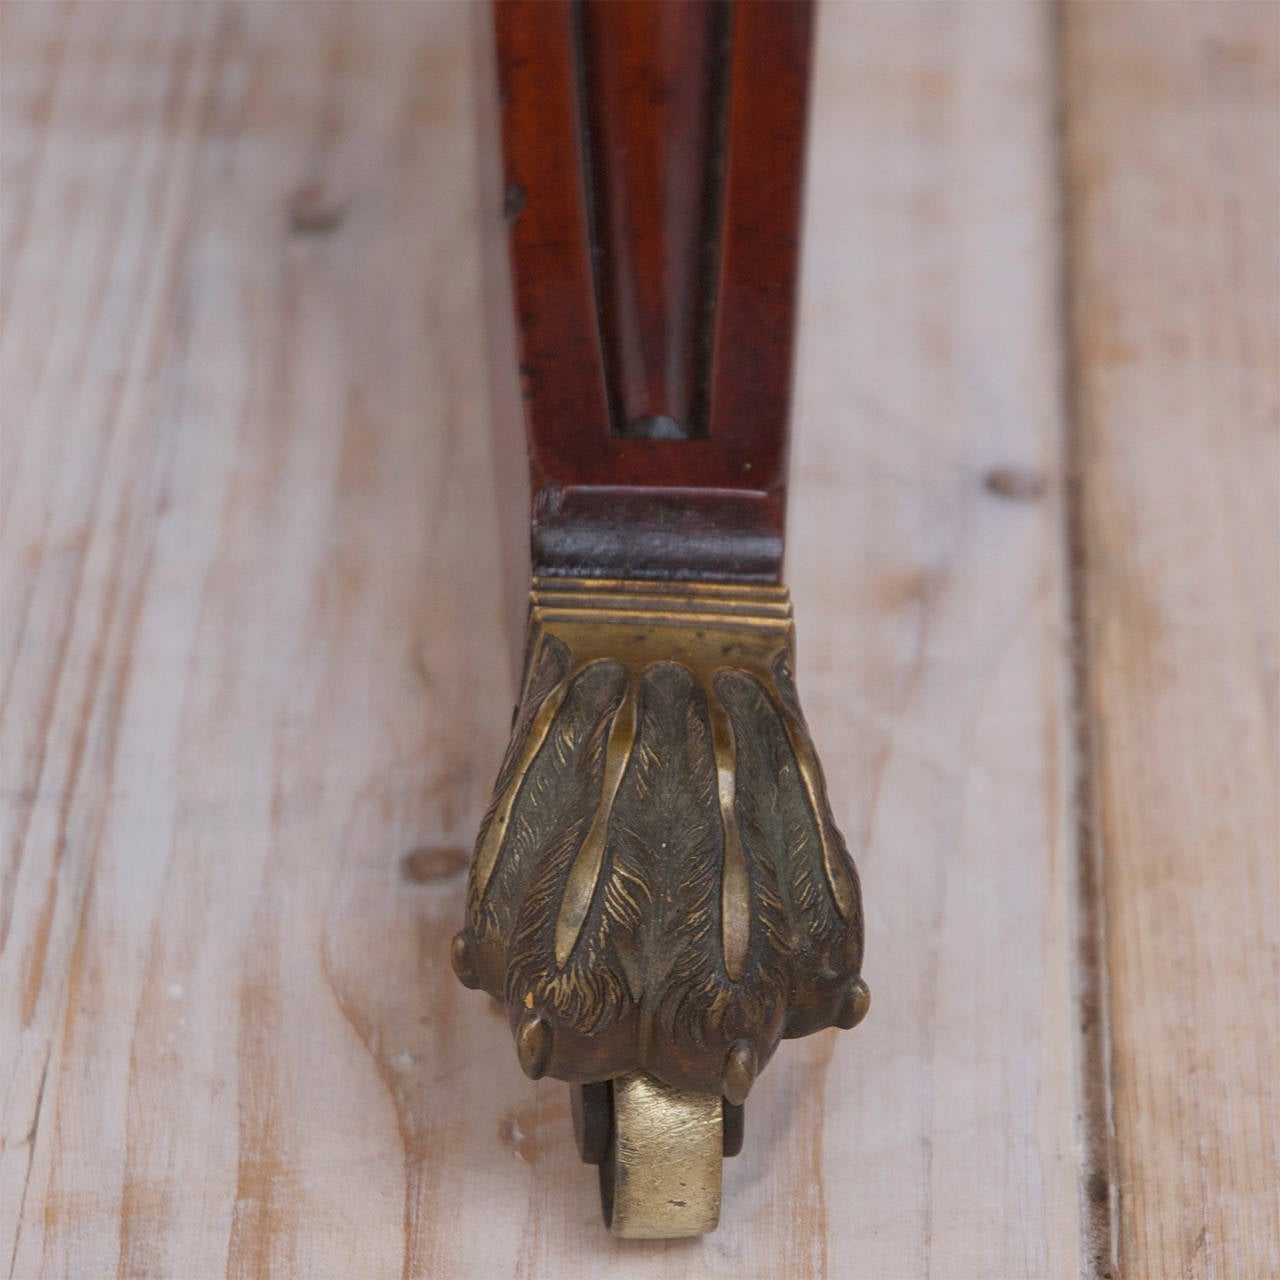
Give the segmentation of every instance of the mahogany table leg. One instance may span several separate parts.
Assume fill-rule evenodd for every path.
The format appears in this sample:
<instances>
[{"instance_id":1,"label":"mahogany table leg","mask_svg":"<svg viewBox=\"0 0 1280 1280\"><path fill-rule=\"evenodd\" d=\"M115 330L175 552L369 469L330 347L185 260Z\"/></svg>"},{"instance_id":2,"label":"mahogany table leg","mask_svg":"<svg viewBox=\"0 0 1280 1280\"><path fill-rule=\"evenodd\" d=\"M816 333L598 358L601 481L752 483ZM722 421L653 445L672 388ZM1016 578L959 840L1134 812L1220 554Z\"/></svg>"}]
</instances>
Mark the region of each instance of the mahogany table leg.
<instances>
[{"instance_id":1,"label":"mahogany table leg","mask_svg":"<svg viewBox=\"0 0 1280 1280\"><path fill-rule=\"evenodd\" d=\"M531 504L532 588L520 706L471 865L466 924L453 943L458 977L505 1002L523 1070L571 1082L583 1158L599 1165L606 1220L622 1236L685 1236L713 1229L720 1213L720 1159L741 1144L741 1103L781 1038L860 1021L870 1000L861 976L863 924L857 875L835 823L792 679L793 627L782 571L788 422L812 9L807 1L499 0L493 11L505 210Z\"/></svg>"}]
</instances>

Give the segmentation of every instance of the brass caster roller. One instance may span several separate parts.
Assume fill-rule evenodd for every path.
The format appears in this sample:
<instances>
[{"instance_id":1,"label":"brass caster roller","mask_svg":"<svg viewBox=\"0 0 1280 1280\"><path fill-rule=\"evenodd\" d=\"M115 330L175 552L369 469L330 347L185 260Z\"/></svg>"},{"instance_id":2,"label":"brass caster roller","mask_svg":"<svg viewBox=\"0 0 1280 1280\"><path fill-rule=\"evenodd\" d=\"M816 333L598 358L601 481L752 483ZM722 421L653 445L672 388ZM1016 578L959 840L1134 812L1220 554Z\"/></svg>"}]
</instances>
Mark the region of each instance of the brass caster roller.
<instances>
[{"instance_id":1,"label":"brass caster roller","mask_svg":"<svg viewBox=\"0 0 1280 1280\"><path fill-rule=\"evenodd\" d=\"M793 635L789 597L782 586L554 578L534 580L523 687L511 741L479 834L469 880L466 924L453 941L453 965L460 980L505 1002L520 1065L531 1079L548 1075L571 1082L576 1137L583 1160L598 1166L604 1218L615 1235L638 1238L690 1237L714 1230L720 1214L722 1159L741 1148L744 1099L781 1039L860 1022L870 998L861 976L863 925L858 877L834 821L792 679Z\"/></svg>"},{"instance_id":2,"label":"brass caster roller","mask_svg":"<svg viewBox=\"0 0 1280 1280\"><path fill-rule=\"evenodd\" d=\"M725 1154L725 1105L720 1097L677 1090L645 1072L633 1072L604 1083L571 1086L576 1137L583 1161L598 1166L602 1210L606 1226L616 1235L627 1239L693 1237L715 1230L720 1215L722 1158Z\"/></svg>"},{"instance_id":3,"label":"brass caster roller","mask_svg":"<svg viewBox=\"0 0 1280 1280\"><path fill-rule=\"evenodd\" d=\"M720 1212L722 1159L740 1153L743 1136L743 1107L720 1097L678 1091L642 1071L604 1082L570 1086L574 1131L580 1157L598 1168L604 1222L615 1235L626 1238L670 1238L705 1234L716 1227Z\"/></svg>"}]
</instances>

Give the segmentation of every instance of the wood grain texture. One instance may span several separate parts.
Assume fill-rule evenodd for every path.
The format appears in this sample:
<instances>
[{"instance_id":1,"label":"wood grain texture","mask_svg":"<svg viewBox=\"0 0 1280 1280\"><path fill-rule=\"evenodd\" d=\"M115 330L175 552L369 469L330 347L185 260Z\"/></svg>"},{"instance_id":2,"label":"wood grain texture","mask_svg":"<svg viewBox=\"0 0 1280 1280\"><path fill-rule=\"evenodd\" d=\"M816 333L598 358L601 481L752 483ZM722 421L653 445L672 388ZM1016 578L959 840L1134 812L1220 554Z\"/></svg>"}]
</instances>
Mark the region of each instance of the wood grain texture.
<instances>
[{"instance_id":1,"label":"wood grain texture","mask_svg":"<svg viewBox=\"0 0 1280 1280\"><path fill-rule=\"evenodd\" d=\"M886 1277L1065 1277L1099 1270L1080 1240L1094 1190L1080 1179L1075 883L1061 478L1054 57L1065 56L1074 320L1084 588L1115 1036L1121 1258L1130 1276L1274 1274L1276 1009L1275 745L1275 180L1274 7L1206 5L1072 7L1056 54L1049 10L1019 1L828 5L818 31L789 552L801 693L838 816L862 871L873 1011L861 1029L784 1045L752 1091L744 1154L726 1166L723 1227L703 1242L625 1243L603 1234L592 1176L575 1155L565 1087L522 1077L502 1018L451 978L448 941L462 912L466 856L507 735L511 700L483 353L471 13L447 4L101 3L3 5L0 184L0 1273L18 1277Z\"/></svg>"},{"instance_id":2,"label":"wood grain texture","mask_svg":"<svg viewBox=\"0 0 1280 1280\"><path fill-rule=\"evenodd\" d=\"M1051 28L1047 9L1019 4L826 6L819 22L788 569L800 636L797 676L840 819L862 877L871 1014L849 1039L797 1049L791 1074L761 1078L787 1094L748 1115L748 1148L786 1104L804 1127L821 1125L821 1143L774 1176L809 1188L776 1273L851 1276L1073 1276L1077 1270L1077 1201L1073 1139L1070 838L1064 822L1061 582Z\"/></svg>"},{"instance_id":3,"label":"wood grain texture","mask_svg":"<svg viewBox=\"0 0 1280 1280\"><path fill-rule=\"evenodd\" d=\"M480 1207L471 1169L523 1169L497 1137L503 1109L519 1102L518 1069L504 1057L486 1074L467 1065L491 1051L484 1011L459 1016L444 945L460 909L465 855L504 732L510 704L494 559L472 172L474 153L465 13L431 6L93 4L62 13L45 6L7 6L5 141L14 148L5 191L3 638L3 893L0 1265L14 1276L353 1276L439 1273L446 1251L489 1246L477 1215L459 1224L441 1182Z\"/></svg>"},{"instance_id":4,"label":"wood grain texture","mask_svg":"<svg viewBox=\"0 0 1280 1280\"><path fill-rule=\"evenodd\" d=\"M8 6L6 28L4 601L4 905L0 1254L14 1276L548 1276L842 1276L1069 1274L1075 1265L1065 867L1055 775L1059 727L1048 48L1045 15L1018 3L967 7L843 6L825 12L819 57L792 557L802 692L836 805L864 863L875 1009L864 1029L785 1045L752 1093L746 1152L727 1167L724 1227L703 1243L625 1244L603 1234L593 1179L574 1154L565 1086L523 1080L504 1023L449 975L448 941L462 908L463 860L505 739L510 705L483 379L469 14L445 5ZM1043 477L1046 500L1010 502L983 486L989 468L1013 466Z\"/></svg>"},{"instance_id":5,"label":"wood grain texture","mask_svg":"<svg viewBox=\"0 0 1280 1280\"><path fill-rule=\"evenodd\" d=\"M1080 486L1078 544L1096 780L1095 793L1111 997L1120 1268L1126 1276L1259 1277L1280 1275L1280 1151L1276 1083L1280 1076L1280 833L1278 743L1280 384L1280 10L1274 4L1219 4L1069 4L1064 12L1063 45L1073 337Z\"/></svg>"}]
</instances>

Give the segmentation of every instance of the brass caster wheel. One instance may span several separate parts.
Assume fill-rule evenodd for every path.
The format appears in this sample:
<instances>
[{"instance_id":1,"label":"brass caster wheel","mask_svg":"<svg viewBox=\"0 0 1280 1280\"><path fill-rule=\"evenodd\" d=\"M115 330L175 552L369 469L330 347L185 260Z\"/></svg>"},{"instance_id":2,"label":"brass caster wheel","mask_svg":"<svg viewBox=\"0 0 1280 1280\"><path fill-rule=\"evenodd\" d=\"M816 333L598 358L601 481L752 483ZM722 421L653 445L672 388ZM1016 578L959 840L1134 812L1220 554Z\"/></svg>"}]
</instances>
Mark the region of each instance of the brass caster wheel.
<instances>
[{"instance_id":1,"label":"brass caster wheel","mask_svg":"<svg viewBox=\"0 0 1280 1280\"><path fill-rule=\"evenodd\" d=\"M615 1236L634 1239L677 1238L701 1235L716 1229L721 1206L721 1167L724 1153L722 1099L713 1095L689 1093L672 1088L644 1072L632 1072L601 1085L573 1086L575 1123L581 1114L586 1122L580 1149L585 1161L598 1165L602 1211L605 1223Z\"/></svg>"},{"instance_id":2,"label":"brass caster wheel","mask_svg":"<svg viewBox=\"0 0 1280 1280\"><path fill-rule=\"evenodd\" d=\"M713 1095L688 1093L671 1087L642 1071L608 1081L571 1086L572 1113L579 1152L586 1163L598 1166L602 1210L605 1223L614 1235L625 1238L675 1238L702 1235L715 1229L720 1212L722 1160L741 1151L743 1108Z\"/></svg>"},{"instance_id":3,"label":"brass caster wheel","mask_svg":"<svg viewBox=\"0 0 1280 1280\"><path fill-rule=\"evenodd\" d=\"M561 579L536 580L532 598L525 681L511 740L478 839L469 882L466 925L453 941L453 966L460 980L504 1001L521 1066L532 1079L547 1075L573 1082L573 1114L581 1154L599 1168L605 1219L615 1235L641 1238L693 1236L714 1229L720 1212L722 1159L742 1147L743 1101L782 1038L860 1022L870 998L861 977L863 926L858 878L829 810L822 774L802 716L791 673L793 642L789 598L781 586Z\"/></svg>"}]
</instances>

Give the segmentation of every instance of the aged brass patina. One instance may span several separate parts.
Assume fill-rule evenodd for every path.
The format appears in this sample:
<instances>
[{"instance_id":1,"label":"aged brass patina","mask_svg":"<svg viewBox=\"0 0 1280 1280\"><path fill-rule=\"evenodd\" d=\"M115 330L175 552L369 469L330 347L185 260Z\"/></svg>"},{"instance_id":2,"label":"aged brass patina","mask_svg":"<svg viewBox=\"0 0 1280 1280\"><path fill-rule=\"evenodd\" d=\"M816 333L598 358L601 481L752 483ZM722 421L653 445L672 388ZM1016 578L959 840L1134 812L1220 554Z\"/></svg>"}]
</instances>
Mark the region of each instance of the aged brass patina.
<instances>
[{"instance_id":1,"label":"aged brass patina","mask_svg":"<svg viewBox=\"0 0 1280 1280\"><path fill-rule=\"evenodd\" d=\"M599 1170L604 1217L613 1234L629 1238L666 1238L700 1235L715 1229L720 1215L722 1176L722 1098L678 1090L642 1071L621 1076L612 1082L613 1138Z\"/></svg>"},{"instance_id":2,"label":"aged brass patina","mask_svg":"<svg viewBox=\"0 0 1280 1280\"><path fill-rule=\"evenodd\" d=\"M547 1074L588 1088L574 1099L584 1158L601 1165L606 1215L618 1235L690 1235L712 1229L718 1210L725 1107L739 1107L781 1038L860 1022L870 997L860 976L864 929L857 875L835 823L792 680L793 634L788 593L780 586L650 582L559 578L534 581L523 689L510 744L480 831L469 882L466 925L453 942L453 963L460 980L505 1002L523 1070L534 1079Z\"/></svg>"}]
</instances>

